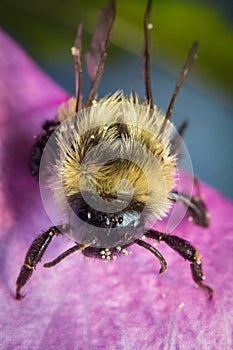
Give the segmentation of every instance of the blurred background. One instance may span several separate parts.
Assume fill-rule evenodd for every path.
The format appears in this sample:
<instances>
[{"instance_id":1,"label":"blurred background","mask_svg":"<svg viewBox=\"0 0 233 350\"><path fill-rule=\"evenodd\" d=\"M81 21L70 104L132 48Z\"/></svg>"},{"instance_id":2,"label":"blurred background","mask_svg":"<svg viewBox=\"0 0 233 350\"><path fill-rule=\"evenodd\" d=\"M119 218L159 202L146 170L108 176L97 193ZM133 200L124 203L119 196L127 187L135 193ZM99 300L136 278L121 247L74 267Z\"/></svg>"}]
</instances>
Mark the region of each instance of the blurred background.
<instances>
[{"instance_id":1,"label":"blurred background","mask_svg":"<svg viewBox=\"0 0 233 350\"><path fill-rule=\"evenodd\" d=\"M189 123L184 139L191 155L194 171L200 178L233 199L233 103L232 99L233 85L233 2L229 0L222 1L200 0L154 0L151 18L154 27L151 32L152 84L154 101L163 111L167 109L177 78L186 58L189 48L194 40L198 39L200 43L199 55L188 80L178 96L173 114L173 120L178 127L185 119ZM13 36L49 75L69 92L74 93L74 79L73 60L70 49L73 45L77 26L82 21L84 25L83 52L87 49L100 8L104 6L107 1L81 0L37 0L31 1L1 0L0 9L0 26ZM147 0L117 0L117 15L111 39L111 45L108 56L104 75L99 90L99 96L122 88L127 95L134 89L142 99L145 94L142 73L143 27L142 23ZM90 84L87 74L84 74L83 93L86 97Z\"/></svg>"}]
</instances>

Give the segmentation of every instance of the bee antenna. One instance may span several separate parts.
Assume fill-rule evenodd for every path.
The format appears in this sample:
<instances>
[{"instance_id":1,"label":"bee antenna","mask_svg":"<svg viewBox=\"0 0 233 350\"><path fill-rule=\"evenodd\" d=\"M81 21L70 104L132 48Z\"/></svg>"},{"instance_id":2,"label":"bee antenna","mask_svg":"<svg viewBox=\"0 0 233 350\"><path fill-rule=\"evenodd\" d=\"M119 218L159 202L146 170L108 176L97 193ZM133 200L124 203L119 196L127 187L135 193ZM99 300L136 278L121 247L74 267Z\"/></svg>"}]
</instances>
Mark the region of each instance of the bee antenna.
<instances>
[{"instance_id":1,"label":"bee antenna","mask_svg":"<svg viewBox=\"0 0 233 350\"><path fill-rule=\"evenodd\" d=\"M151 87L150 68L150 31L152 28L152 26L150 22L150 17L152 4L152 0L149 0L147 6L144 18L144 77L146 93L146 98L152 109L154 108L152 91Z\"/></svg>"},{"instance_id":2,"label":"bee antenna","mask_svg":"<svg viewBox=\"0 0 233 350\"><path fill-rule=\"evenodd\" d=\"M170 119L173 109L175 101L180 89L188 75L190 71L193 64L197 57L197 53L199 45L199 43L196 39L193 44L189 52L184 66L178 78L169 106L166 113L165 119L168 120Z\"/></svg>"}]
</instances>

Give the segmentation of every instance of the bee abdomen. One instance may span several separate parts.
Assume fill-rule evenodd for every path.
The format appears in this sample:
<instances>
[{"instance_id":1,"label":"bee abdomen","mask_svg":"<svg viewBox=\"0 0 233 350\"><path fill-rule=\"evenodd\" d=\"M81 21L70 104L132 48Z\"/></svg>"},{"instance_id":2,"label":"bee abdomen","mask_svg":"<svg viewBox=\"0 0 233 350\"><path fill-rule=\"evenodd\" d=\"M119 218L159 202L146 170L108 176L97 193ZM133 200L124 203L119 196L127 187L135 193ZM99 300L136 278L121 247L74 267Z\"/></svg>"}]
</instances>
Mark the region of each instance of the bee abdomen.
<instances>
[{"instance_id":1,"label":"bee abdomen","mask_svg":"<svg viewBox=\"0 0 233 350\"><path fill-rule=\"evenodd\" d=\"M43 124L41 133L35 137L35 142L33 146L32 147L29 158L29 169L32 176L38 178L40 165L42 154L49 138L60 123L59 121L53 120L48 120Z\"/></svg>"}]
</instances>

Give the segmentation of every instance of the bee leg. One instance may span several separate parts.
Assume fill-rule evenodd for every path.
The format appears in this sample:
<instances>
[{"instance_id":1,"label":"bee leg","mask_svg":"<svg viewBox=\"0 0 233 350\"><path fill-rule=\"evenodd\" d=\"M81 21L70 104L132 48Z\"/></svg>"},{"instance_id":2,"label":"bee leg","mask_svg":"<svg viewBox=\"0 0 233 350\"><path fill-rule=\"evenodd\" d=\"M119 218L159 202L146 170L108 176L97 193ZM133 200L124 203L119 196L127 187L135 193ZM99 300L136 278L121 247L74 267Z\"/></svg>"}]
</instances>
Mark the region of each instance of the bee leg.
<instances>
[{"instance_id":1,"label":"bee leg","mask_svg":"<svg viewBox=\"0 0 233 350\"><path fill-rule=\"evenodd\" d=\"M206 206L202 199L200 195L199 195L195 197L194 196L190 197L188 195L174 191L170 193L170 198L174 201L182 201L183 203L187 208L188 213L189 217L196 225L204 227L208 227L209 225L209 214L207 210Z\"/></svg>"},{"instance_id":2,"label":"bee leg","mask_svg":"<svg viewBox=\"0 0 233 350\"><path fill-rule=\"evenodd\" d=\"M201 260L201 256L199 252L187 241L177 236L173 235L168 235L154 230L150 230L145 233L145 236L154 239L158 241L163 241L173 249L179 253L183 258L191 262L190 267L191 267L192 277L196 284L201 288L206 289L211 299L213 295L213 289L203 283L203 281L205 278L203 274Z\"/></svg>"},{"instance_id":3,"label":"bee leg","mask_svg":"<svg viewBox=\"0 0 233 350\"><path fill-rule=\"evenodd\" d=\"M30 247L27 252L24 263L21 268L19 275L16 282L16 299L20 300L24 298L25 296L20 293L22 288L26 283L32 275L33 271L33 269L35 269L37 264L41 259L47 248L54 236L56 236L62 232L57 228L58 227L52 227L47 231L39 235L32 243Z\"/></svg>"},{"instance_id":4,"label":"bee leg","mask_svg":"<svg viewBox=\"0 0 233 350\"><path fill-rule=\"evenodd\" d=\"M146 93L146 98L149 105L150 103L151 109L154 109L153 98L153 96L151 87L150 66L150 28L151 30L152 26L150 23L150 16L151 12L152 2L153 1L149 0L147 6L147 7L144 18L144 77Z\"/></svg>"},{"instance_id":5,"label":"bee leg","mask_svg":"<svg viewBox=\"0 0 233 350\"><path fill-rule=\"evenodd\" d=\"M165 120L169 120L173 111L174 106L176 99L177 96L184 82L189 74L189 73L194 62L197 57L197 53L199 44L198 41L194 41L194 42L188 54L188 56L179 76L173 93L169 106L166 113Z\"/></svg>"},{"instance_id":6,"label":"bee leg","mask_svg":"<svg viewBox=\"0 0 233 350\"><path fill-rule=\"evenodd\" d=\"M44 264L45 269L46 268L49 268L54 266L71 254L77 251L81 251L85 249L85 248L90 245L84 245L76 244L76 245L70 248L61 254L56 258L50 262Z\"/></svg>"},{"instance_id":7,"label":"bee leg","mask_svg":"<svg viewBox=\"0 0 233 350\"><path fill-rule=\"evenodd\" d=\"M159 260L161 264L161 267L159 273L160 274L164 273L167 269L167 265L166 261L160 252L155 248L146 242L138 239L134 242L137 244L151 251Z\"/></svg>"}]
</instances>

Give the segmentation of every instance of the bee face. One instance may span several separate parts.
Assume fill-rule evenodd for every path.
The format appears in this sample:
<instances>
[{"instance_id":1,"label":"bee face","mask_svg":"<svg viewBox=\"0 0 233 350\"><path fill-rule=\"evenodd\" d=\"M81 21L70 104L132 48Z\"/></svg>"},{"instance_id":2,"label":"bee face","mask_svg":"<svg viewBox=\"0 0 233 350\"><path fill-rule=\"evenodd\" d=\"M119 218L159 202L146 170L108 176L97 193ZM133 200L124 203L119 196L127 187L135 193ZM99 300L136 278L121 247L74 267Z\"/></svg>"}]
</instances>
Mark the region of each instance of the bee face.
<instances>
[{"instance_id":1,"label":"bee face","mask_svg":"<svg viewBox=\"0 0 233 350\"><path fill-rule=\"evenodd\" d=\"M99 202L99 198L94 199L92 193L86 193L83 197L78 199L75 204L72 205L72 215L70 215L70 231L74 236L78 230L76 230L77 224L81 233L77 238L86 244L91 242L90 247L111 248L127 245L131 243L136 239L141 236L144 228L144 220L142 212L136 204L135 205L131 204L127 206L127 202L121 200L117 200L117 203L114 203L114 211L110 212L112 206L110 200L108 211L106 212L100 209L103 206ZM117 210L116 205L125 208L122 210ZM87 205L88 201L91 205Z\"/></svg>"}]
</instances>

